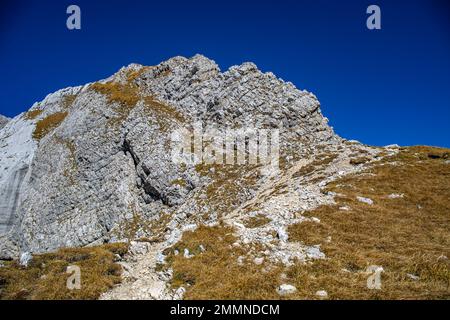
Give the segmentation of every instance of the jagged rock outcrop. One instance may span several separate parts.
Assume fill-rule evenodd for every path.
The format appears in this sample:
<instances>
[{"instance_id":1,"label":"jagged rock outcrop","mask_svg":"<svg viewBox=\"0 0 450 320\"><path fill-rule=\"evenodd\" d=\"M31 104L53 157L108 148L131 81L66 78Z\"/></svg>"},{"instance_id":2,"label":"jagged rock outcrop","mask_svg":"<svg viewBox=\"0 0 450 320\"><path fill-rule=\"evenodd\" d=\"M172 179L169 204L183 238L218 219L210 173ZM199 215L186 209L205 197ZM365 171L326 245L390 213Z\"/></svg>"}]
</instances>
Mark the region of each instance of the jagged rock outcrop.
<instances>
[{"instance_id":1,"label":"jagged rock outcrop","mask_svg":"<svg viewBox=\"0 0 450 320\"><path fill-rule=\"evenodd\" d=\"M33 105L29 112L15 117L0 131L0 258L17 257L21 251L44 252L65 246L81 246L133 237L164 237L173 242L183 227L199 221L215 221L226 213L230 213L255 194L255 189L266 182L264 177L257 174L249 180L244 173L226 171L237 176L231 190L221 185L223 181L212 175L217 174L212 167L187 166L171 161L171 134L179 127L191 127L194 122L236 128L251 126L280 129L280 162L285 170L299 156L324 145L341 145L342 141L326 123L329 121L321 115L320 103L314 95L277 78L272 73L263 73L252 62L233 67L222 73L214 62L200 55L189 59L178 56L151 68L132 64L101 82L61 90L49 95L42 101ZM220 198L220 192L225 191L231 199ZM222 181L215 190L211 185L217 181Z\"/></svg>"},{"instance_id":2,"label":"jagged rock outcrop","mask_svg":"<svg viewBox=\"0 0 450 320\"><path fill-rule=\"evenodd\" d=\"M10 119L2 115L0 115L0 129L2 129L10 120Z\"/></svg>"}]
</instances>

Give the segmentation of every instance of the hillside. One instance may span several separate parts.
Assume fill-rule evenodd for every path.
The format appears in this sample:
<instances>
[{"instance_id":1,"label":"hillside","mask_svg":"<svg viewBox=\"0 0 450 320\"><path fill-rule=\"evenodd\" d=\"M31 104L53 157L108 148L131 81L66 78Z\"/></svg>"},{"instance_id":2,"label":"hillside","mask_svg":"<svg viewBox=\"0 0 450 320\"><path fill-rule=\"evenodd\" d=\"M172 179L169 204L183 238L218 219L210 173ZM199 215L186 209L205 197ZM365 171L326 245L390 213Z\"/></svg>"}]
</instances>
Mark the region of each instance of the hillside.
<instances>
[{"instance_id":1,"label":"hillside","mask_svg":"<svg viewBox=\"0 0 450 320\"><path fill-rule=\"evenodd\" d=\"M128 65L106 80L54 92L0 129L0 258L5 260L0 268L0 297L6 299L52 299L56 298L103 299L373 299L449 298L450 271L448 258L450 245L450 166L449 149L428 147L372 147L337 137L320 110L320 103L314 95L276 77L271 73L262 73L253 63L245 63L222 72L213 61L199 55L192 58L175 57L156 66ZM195 130L197 123L206 128L212 124L216 136L225 137L229 130L259 130L258 146L264 145L260 132L277 132L279 155L270 165L251 163L252 148L245 149L246 163L176 162L173 157L174 138ZM86 282L79 291L65 289L66 266L81 265ZM382 266L381 291L367 288L369 266ZM207 141L205 150L218 141Z\"/></svg>"}]
</instances>

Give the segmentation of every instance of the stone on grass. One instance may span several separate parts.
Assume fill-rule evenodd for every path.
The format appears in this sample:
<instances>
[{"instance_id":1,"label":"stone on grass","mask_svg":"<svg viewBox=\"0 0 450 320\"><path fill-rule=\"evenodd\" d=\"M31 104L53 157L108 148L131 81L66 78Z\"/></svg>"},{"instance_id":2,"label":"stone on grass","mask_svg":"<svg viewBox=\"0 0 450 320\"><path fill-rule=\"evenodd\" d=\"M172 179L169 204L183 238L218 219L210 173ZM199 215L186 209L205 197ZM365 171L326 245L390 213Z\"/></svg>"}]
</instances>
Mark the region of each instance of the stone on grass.
<instances>
[{"instance_id":1,"label":"stone on grass","mask_svg":"<svg viewBox=\"0 0 450 320\"><path fill-rule=\"evenodd\" d=\"M392 199L403 198L404 196L404 194L397 194L393 193L387 196L389 197L387 198Z\"/></svg>"},{"instance_id":2,"label":"stone on grass","mask_svg":"<svg viewBox=\"0 0 450 320\"><path fill-rule=\"evenodd\" d=\"M19 261L20 265L23 266L27 267L29 263L32 259L32 256L30 252L25 252L21 254Z\"/></svg>"},{"instance_id":3,"label":"stone on grass","mask_svg":"<svg viewBox=\"0 0 450 320\"><path fill-rule=\"evenodd\" d=\"M297 290L298 289L294 286L289 284L282 284L277 288L277 292L278 294L284 296L282 295L287 295L295 293Z\"/></svg>"},{"instance_id":4,"label":"stone on grass","mask_svg":"<svg viewBox=\"0 0 450 320\"><path fill-rule=\"evenodd\" d=\"M316 296L317 296L323 299L328 297L328 295L327 291L323 290L320 290L316 292Z\"/></svg>"},{"instance_id":5,"label":"stone on grass","mask_svg":"<svg viewBox=\"0 0 450 320\"><path fill-rule=\"evenodd\" d=\"M357 196L357 200L360 202L365 203L369 205L373 205L374 201L369 198L361 197L362 196Z\"/></svg>"}]
</instances>

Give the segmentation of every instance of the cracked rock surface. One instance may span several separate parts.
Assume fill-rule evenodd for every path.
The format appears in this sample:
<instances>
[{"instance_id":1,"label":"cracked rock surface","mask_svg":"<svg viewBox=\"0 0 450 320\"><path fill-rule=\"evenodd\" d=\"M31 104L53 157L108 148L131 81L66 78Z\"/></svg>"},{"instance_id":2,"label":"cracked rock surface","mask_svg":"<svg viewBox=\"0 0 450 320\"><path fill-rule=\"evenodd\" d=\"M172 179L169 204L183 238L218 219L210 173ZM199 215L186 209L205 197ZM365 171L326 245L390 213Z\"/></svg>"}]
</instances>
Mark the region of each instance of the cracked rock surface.
<instances>
[{"instance_id":1,"label":"cracked rock surface","mask_svg":"<svg viewBox=\"0 0 450 320\"><path fill-rule=\"evenodd\" d=\"M211 181L211 177L192 166L186 167L171 161L170 135L176 128L198 122L226 127L280 128L280 144L282 156L290 163L296 154L292 150L302 152L320 144L342 144L342 139L335 135L320 112L320 103L312 93L298 89L291 83L282 81L271 73L262 73L253 63L245 63L222 72L214 62L199 54L191 58L176 57L152 67L131 64L99 83L114 88L109 92L98 89L92 84L63 89L49 95L42 101L34 104L28 113L21 114L6 123L0 131L0 241L0 258L16 257L23 252L46 252L62 247L82 246L124 239L133 231L133 237L160 236L174 242L183 226L199 222L201 214L211 222L235 209L254 194L261 183L258 177L251 186L242 183L233 205L223 208L209 201L204 189ZM64 114L63 120L48 130L42 137L36 138L35 129L56 114ZM134 221L134 227L130 228L129 221ZM163 234L158 234L157 229L163 229Z\"/></svg>"}]
</instances>

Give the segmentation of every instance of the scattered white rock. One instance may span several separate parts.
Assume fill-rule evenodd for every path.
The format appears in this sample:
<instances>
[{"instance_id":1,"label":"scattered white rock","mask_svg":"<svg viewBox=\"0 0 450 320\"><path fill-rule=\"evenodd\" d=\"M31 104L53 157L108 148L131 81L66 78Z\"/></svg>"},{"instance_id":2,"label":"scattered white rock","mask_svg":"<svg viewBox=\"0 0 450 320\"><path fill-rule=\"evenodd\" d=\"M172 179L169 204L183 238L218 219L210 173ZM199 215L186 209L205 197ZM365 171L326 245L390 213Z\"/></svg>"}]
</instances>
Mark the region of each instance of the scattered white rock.
<instances>
[{"instance_id":1,"label":"scattered white rock","mask_svg":"<svg viewBox=\"0 0 450 320\"><path fill-rule=\"evenodd\" d=\"M316 217L312 217L311 220L312 221L318 223L322 222L321 221L320 219Z\"/></svg>"},{"instance_id":2,"label":"scattered white rock","mask_svg":"<svg viewBox=\"0 0 450 320\"><path fill-rule=\"evenodd\" d=\"M243 265L244 263L244 259L246 259L242 256L239 256L237 259L238 266L239 265Z\"/></svg>"},{"instance_id":3,"label":"scattered white rock","mask_svg":"<svg viewBox=\"0 0 450 320\"><path fill-rule=\"evenodd\" d=\"M174 250L174 255L177 256L179 255L179 251L178 250Z\"/></svg>"},{"instance_id":4,"label":"scattered white rock","mask_svg":"<svg viewBox=\"0 0 450 320\"><path fill-rule=\"evenodd\" d=\"M322 181L319 183L319 187L321 188L325 187L328 183L327 181Z\"/></svg>"},{"instance_id":5,"label":"scattered white rock","mask_svg":"<svg viewBox=\"0 0 450 320\"><path fill-rule=\"evenodd\" d=\"M184 258L185 258L189 259L193 257L195 255L191 255L189 250L186 248L184 250L184 256L183 254Z\"/></svg>"},{"instance_id":6,"label":"scattered white rock","mask_svg":"<svg viewBox=\"0 0 450 320\"><path fill-rule=\"evenodd\" d=\"M32 259L32 256L30 252L25 252L21 254L19 261L20 265L23 266L27 267L29 263Z\"/></svg>"},{"instance_id":7,"label":"scattered white rock","mask_svg":"<svg viewBox=\"0 0 450 320\"><path fill-rule=\"evenodd\" d=\"M182 229L183 232L191 231L195 231L197 227L197 224L191 224L184 226Z\"/></svg>"},{"instance_id":8,"label":"scattered white rock","mask_svg":"<svg viewBox=\"0 0 450 320\"><path fill-rule=\"evenodd\" d=\"M156 258L155 256L156 263L161 264L165 264L165 256L162 252L158 252L160 253L157 253Z\"/></svg>"},{"instance_id":9,"label":"scattered white rock","mask_svg":"<svg viewBox=\"0 0 450 320\"><path fill-rule=\"evenodd\" d=\"M277 293L280 295L287 295L295 293L297 290L298 289L294 286L289 284L281 284L277 289Z\"/></svg>"},{"instance_id":10,"label":"scattered white rock","mask_svg":"<svg viewBox=\"0 0 450 320\"><path fill-rule=\"evenodd\" d=\"M144 254L148 252L148 244L144 242L132 241L131 241L130 245L129 252L134 255L140 255Z\"/></svg>"},{"instance_id":11,"label":"scattered white rock","mask_svg":"<svg viewBox=\"0 0 450 320\"><path fill-rule=\"evenodd\" d=\"M316 292L316 296L317 296L323 299L328 297L328 295L327 291L323 290L320 290Z\"/></svg>"},{"instance_id":12,"label":"scattered white rock","mask_svg":"<svg viewBox=\"0 0 450 320\"><path fill-rule=\"evenodd\" d=\"M398 149L400 146L397 144L391 144L386 146L383 148L392 149Z\"/></svg>"},{"instance_id":13,"label":"scattered white rock","mask_svg":"<svg viewBox=\"0 0 450 320\"><path fill-rule=\"evenodd\" d=\"M404 194L397 194L393 193L387 196L389 197L387 198L392 199L403 198L404 196Z\"/></svg>"},{"instance_id":14,"label":"scattered white rock","mask_svg":"<svg viewBox=\"0 0 450 320\"><path fill-rule=\"evenodd\" d=\"M283 228L279 228L277 231L277 235L278 239L283 242L287 242L288 240L288 235L285 229Z\"/></svg>"},{"instance_id":15,"label":"scattered white rock","mask_svg":"<svg viewBox=\"0 0 450 320\"><path fill-rule=\"evenodd\" d=\"M340 209L338 210L346 211L350 211L350 208L347 206L343 206L338 208Z\"/></svg>"},{"instance_id":16,"label":"scattered white rock","mask_svg":"<svg viewBox=\"0 0 450 320\"><path fill-rule=\"evenodd\" d=\"M373 205L374 201L369 198L361 197L362 196L357 196L357 200L363 203L370 204L368 205Z\"/></svg>"},{"instance_id":17,"label":"scattered white rock","mask_svg":"<svg viewBox=\"0 0 450 320\"><path fill-rule=\"evenodd\" d=\"M413 275L415 274L408 273L407 276L413 280L417 281L418 280L420 279L419 276Z\"/></svg>"},{"instance_id":18,"label":"scattered white rock","mask_svg":"<svg viewBox=\"0 0 450 320\"><path fill-rule=\"evenodd\" d=\"M445 255L440 255L437 260L438 260L438 262L444 261L448 260L448 257Z\"/></svg>"},{"instance_id":19,"label":"scattered white rock","mask_svg":"<svg viewBox=\"0 0 450 320\"><path fill-rule=\"evenodd\" d=\"M305 249L306 256L311 259L321 259L325 258L325 254L324 253L320 251L320 245L316 245L314 246L307 246Z\"/></svg>"},{"instance_id":20,"label":"scattered white rock","mask_svg":"<svg viewBox=\"0 0 450 320\"><path fill-rule=\"evenodd\" d=\"M256 265L260 265L264 262L264 258L262 257L258 257L254 259L254 262Z\"/></svg>"},{"instance_id":21,"label":"scattered white rock","mask_svg":"<svg viewBox=\"0 0 450 320\"><path fill-rule=\"evenodd\" d=\"M201 252L205 252L206 251L205 247L201 244L200 243L199 248Z\"/></svg>"},{"instance_id":22,"label":"scattered white rock","mask_svg":"<svg viewBox=\"0 0 450 320\"><path fill-rule=\"evenodd\" d=\"M174 300L182 300L184 295L186 291L187 290L183 287L179 287L174 294L172 298Z\"/></svg>"}]
</instances>

